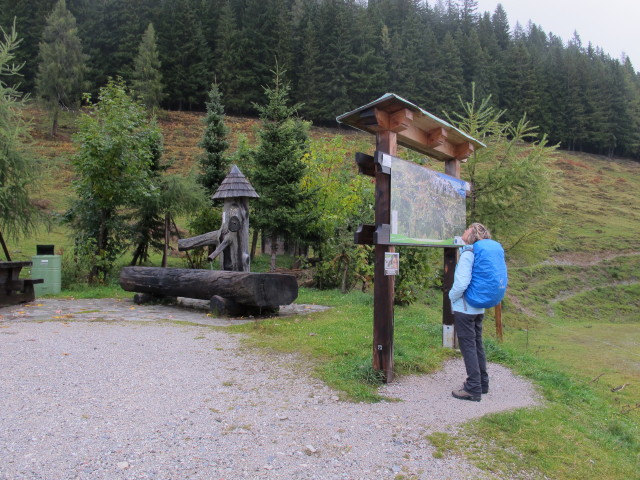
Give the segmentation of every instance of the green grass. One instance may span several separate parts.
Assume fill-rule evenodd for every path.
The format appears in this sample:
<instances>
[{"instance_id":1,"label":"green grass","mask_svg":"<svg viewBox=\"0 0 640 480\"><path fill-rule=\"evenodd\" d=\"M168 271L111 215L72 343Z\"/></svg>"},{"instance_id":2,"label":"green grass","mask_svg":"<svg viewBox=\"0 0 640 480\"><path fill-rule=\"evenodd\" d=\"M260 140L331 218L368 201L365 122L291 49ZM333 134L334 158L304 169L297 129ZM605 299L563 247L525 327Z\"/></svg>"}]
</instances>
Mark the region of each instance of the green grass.
<instances>
[{"instance_id":1,"label":"green grass","mask_svg":"<svg viewBox=\"0 0 640 480\"><path fill-rule=\"evenodd\" d=\"M437 454L461 453L473 460L478 466L503 478L510 477L516 472L526 472L532 478L582 479L587 478L618 479L637 477L640 450L640 432L637 419L625 412L624 406L610 401L611 392L572 374L567 373L556 364L513 349L490 342L487 347L490 359L499 361L538 384L546 400L544 407L489 415L469 423L460 434L435 436L431 439L438 448Z\"/></svg>"},{"instance_id":2,"label":"green grass","mask_svg":"<svg viewBox=\"0 0 640 480\"><path fill-rule=\"evenodd\" d=\"M549 263L511 269L509 296L504 305L505 343L486 342L491 360L505 364L538 385L545 399L545 406L488 416L465 425L458 435L438 433L429 438L438 448L436 455L443 456L452 451L467 456L478 466L503 478L521 474L524 478L595 479L637 478L640 450L640 412L637 389L640 384L640 328L639 299L640 256L636 248L640 225L634 192L640 191L640 164L626 161L614 162L599 157L574 155L561 165L564 189L558 201L558 215L565 220L557 250L563 259L561 264ZM296 351L310 363L313 373L355 400L377 400L377 378L368 370L371 359L371 308L363 308L368 300L307 290L300 301L336 305L335 311L308 319L292 319L274 326L248 325L242 329L251 335L251 344L277 351ZM436 305L395 309L395 361L398 372L428 372L442 362L440 308ZM344 322L349 322L352 328L345 333ZM494 336L491 328L485 328L488 337ZM626 384L626 389L611 391Z\"/></svg>"},{"instance_id":3,"label":"green grass","mask_svg":"<svg viewBox=\"0 0 640 480\"><path fill-rule=\"evenodd\" d=\"M320 378L333 387L344 392L345 396L356 401L375 401L380 400L377 390L381 383L381 376L372 369L371 355L372 351L372 295L354 291L346 295L334 291L318 291L310 289L301 289L297 303L331 305L333 309L311 315L270 319L243 325L231 327L236 331L250 334L247 344L277 352L297 353L301 355L312 374ZM396 371L401 374L431 372L438 368L443 359L453 354L441 348L441 326L438 312L417 306L396 308L395 323L394 355Z\"/></svg>"},{"instance_id":4,"label":"green grass","mask_svg":"<svg viewBox=\"0 0 640 480\"><path fill-rule=\"evenodd\" d=\"M640 191L640 162L620 159L613 160L601 156L560 152L556 164L562 188L557 197L557 212L562 224L562 241L559 249L566 251L603 251L636 249L640 232L640 211L632 206L637 205L636 192Z\"/></svg>"},{"instance_id":5,"label":"green grass","mask_svg":"<svg viewBox=\"0 0 640 480\"><path fill-rule=\"evenodd\" d=\"M486 341L489 360L503 364L536 383L545 399L544 406L491 415L466 424L458 434L436 433L428 438L438 449L435 456L442 457L450 453L466 455L481 468L506 479L521 474L530 478L634 478L640 452L638 410L630 410L637 399L632 388L613 393L610 388L623 380L610 371L592 381L605 367L590 362L576 338L556 336L556 346L541 335L553 330L541 328L533 333L528 346L518 342L519 332L507 332L508 341L501 345L490 339ZM247 345L274 352L296 353L300 356L302 368L343 392L344 396L355 401L377 401L381 399L377 391L381 380L371 369L372 327L372 296L358 292L343 295L337 292L301 289L299 303L331 305L332 309L324 313L266 320L234 327L234 331L247 333ZM434 372L453 352L441 348L441 313L439 307L414 306L395 308L395 367L399 374ZM486 332L492 337L492 329L487 324ZM607 338L598 331L594 337Z\"/></svg>"}]
</instances>

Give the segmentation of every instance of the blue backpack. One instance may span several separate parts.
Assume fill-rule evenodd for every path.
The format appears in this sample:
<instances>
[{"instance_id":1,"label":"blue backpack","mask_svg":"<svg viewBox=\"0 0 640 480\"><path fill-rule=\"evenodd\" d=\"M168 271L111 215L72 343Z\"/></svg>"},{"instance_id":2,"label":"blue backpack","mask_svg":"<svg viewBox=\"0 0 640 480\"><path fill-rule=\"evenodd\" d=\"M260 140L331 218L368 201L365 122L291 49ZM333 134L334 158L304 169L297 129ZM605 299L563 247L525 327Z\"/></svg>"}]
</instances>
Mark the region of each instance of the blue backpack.
<instances>
[{"instance_id":1,"label":"blue backpack","mask_svg":"<svg viewBox=\"0 0 640 480\"><path fill-rule=\"evenodd\" d=\"M505 294L508 282L507 269L504 256L504 251L500 243L490 239L486 239L475 242L472 246L472 250L474 254L474 260L471 281L464 294L465 300L472 306L478 308L489 308L494 306L501 302Z\"/></svg>"}]
</instances>

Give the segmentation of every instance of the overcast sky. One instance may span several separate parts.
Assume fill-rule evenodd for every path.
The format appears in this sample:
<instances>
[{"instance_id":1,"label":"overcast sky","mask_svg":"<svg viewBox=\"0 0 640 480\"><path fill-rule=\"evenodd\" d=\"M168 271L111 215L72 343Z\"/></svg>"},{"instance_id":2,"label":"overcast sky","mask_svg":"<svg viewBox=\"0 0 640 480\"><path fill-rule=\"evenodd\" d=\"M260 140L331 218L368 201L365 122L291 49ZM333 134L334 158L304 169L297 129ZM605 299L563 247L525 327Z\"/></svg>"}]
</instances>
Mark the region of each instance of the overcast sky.
<instances>
[{"instance_id":1,"label":"overcast sky","mask_svg":"<svg viewBox=\"0 0 640 480\"><path fill-rule=\"evenodd\" d=\"M629 57L636 71L640 71L640 0L501 0L477 0L479 12L489 11L493 13L498 3L502 4L508 16L511 29L519 22L525 29L529 20L542 28L547 34L552 33L561 38L565 43L573 37L573 32L577 31L585 48L590 41L594 46L599 46L613 58L619 59L623 52Z\"/></svg>"}]
</instances>

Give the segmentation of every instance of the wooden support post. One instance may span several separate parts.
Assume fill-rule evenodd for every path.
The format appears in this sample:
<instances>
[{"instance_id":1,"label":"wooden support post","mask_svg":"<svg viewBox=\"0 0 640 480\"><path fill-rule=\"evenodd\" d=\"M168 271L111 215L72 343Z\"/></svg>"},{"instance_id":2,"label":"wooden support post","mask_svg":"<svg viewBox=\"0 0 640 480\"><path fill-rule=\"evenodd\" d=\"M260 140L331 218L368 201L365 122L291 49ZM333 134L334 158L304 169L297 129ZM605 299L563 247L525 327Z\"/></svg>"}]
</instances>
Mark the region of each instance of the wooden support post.
<instances>
[{"instance_id":1,"label":"wooden support post","mask_svg":"<svg viewBox=\"0 0 640 480\"><path fill-rule=\"evenodd\" d=\"M375 245L374 290L374 320L373 343L373 369L383 372L385 382L393 382L394 372L393 338L394 332L394 277L385 275L384 267L385 253L395 251L394 247L386 245ZM390 224L390 198L391 176L380 172L376 172L375 225ZM397 134L389 130L382 130L376 133L376 151L397 155Z\"/></svg>"},{"instance_id":2,"label":"wooden support post","mask_svg":"<svg viewBox=\"0 0 640 480\"><path fill-rule=\"evenodd\" d=\"M501 302L494 307L494 311L496 330L496 335L499 342L503 342L503 330L502 317L502 313Z\"/></svg>"},{"instance_id":3,"label":"wooden support post","mask_svg":"<svg viewBox=\"0 0 640 480\"><path fill-rule=\"evenodd\" d=\"M456 348L457 344L455 333L453 313L451 309L451 303L449 299L449 292L453 286L455 269L457 263L458 253L457 248L444 248L444 255L443 295L443 306L442 310L443 314L443 347ZM445 162L445 173L456 178L460 178L460 160L456 159L452 159Z\"/></svg>"},{"instance_id":4,"label":"wooden support post","mask_svg":"<svg viewBox=\"0 0 640 480\"><path fill-rule=\"evenodd\" d=\"M443 288L442 308L443 336L442 343L443 347L453 348L457 345L454 327L454 319L449 298L449 293L453 285L458 253L456 248L444 248L444 261Z\"/></svg>"}]
</instances>

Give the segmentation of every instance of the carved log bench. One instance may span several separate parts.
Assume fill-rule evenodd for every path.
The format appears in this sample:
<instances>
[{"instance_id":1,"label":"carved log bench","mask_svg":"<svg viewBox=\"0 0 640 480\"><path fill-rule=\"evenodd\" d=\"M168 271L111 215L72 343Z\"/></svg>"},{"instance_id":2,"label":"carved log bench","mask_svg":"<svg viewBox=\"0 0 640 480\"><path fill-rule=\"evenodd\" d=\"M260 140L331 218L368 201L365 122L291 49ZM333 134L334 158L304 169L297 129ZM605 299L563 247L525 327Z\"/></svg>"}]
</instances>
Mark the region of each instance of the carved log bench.
<instances>
[{"instance_id":1,"label":"carved log bench","mask_svg":"<svg viewBox=\"0 0 640 480\"><path fill-rule=\"evenodd\" d=\"M275 313L279 310L279 305L290 305L298 297L298 287L296 278L292 275L265 273L257 273L216 270L143 267L124 267L120 274L120 285L124 290L138 293L134 299L138 303L169 298L181 297L210 300L210 309L220 315L236 316L251 315L261 315Z\"/></svg>"}]
</instances>

